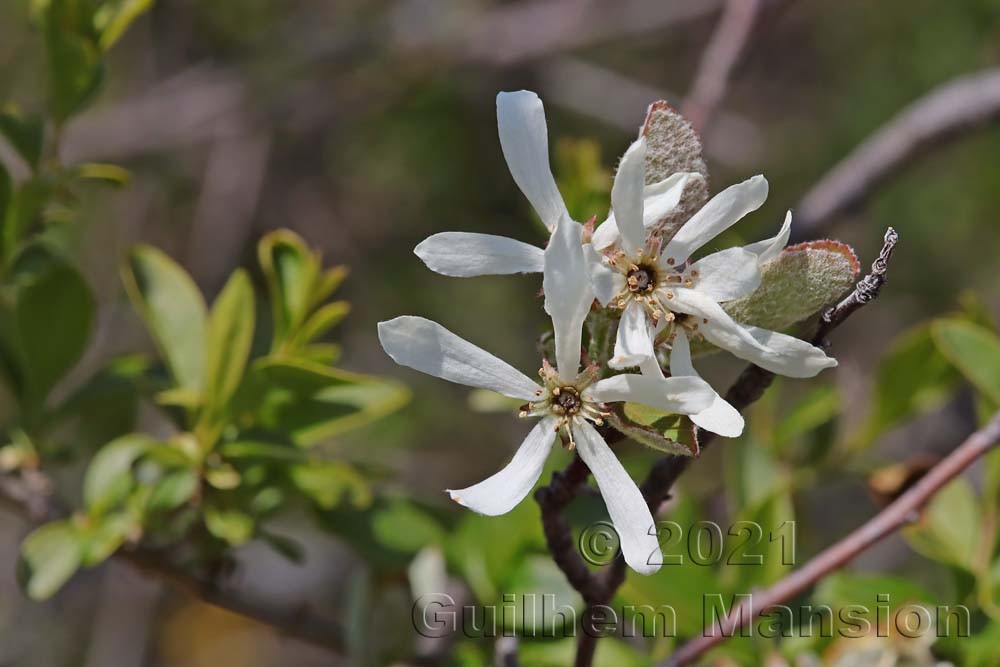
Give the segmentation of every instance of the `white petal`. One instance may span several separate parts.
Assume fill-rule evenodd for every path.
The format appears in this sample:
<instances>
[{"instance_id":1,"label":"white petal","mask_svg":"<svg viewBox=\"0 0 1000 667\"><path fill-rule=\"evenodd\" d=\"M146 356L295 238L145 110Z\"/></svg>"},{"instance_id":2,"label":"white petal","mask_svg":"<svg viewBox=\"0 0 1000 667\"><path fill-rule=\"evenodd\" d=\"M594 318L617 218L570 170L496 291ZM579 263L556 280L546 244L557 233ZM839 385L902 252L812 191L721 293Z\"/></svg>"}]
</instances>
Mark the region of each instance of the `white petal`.
<instances>
[{"instance_id":1,"label":"white petal","mask_svg":"<svg viewBox=\"0 0 1000 667\"><path fill-rule=\"evenodd\" d=\"M788 211L785 218L782 226L778 234L772 238L768 239L744 246L744 249L758 256L758 260L761 264L775 258L787 244L789 239L792 215L791 211Z\"/></svg>"},{"instance_id":2,"label":"white petal","mask_svg":"<svg viewBox=\"0 0 1000 667\"><path fill-rule=\"evenodd\" d=\"M414 249L415 254L432 270L443 275L458 277L542 272L544 268L544 252L541 248L509 238L486 234L455 232L443 232L428 237Z\"/></svg>"},{"instance_id":3,"label":"white petal","mask_svg":"<svg viewBox=\"0 0 1000 667\"><path fill-rule=\"evenodd\" d=\"M644 190L646 142L644 137L640 137L628 149L621 159L611 192L612 207L622 240L623 248L630 253L639 250L645 246L645 230L643 224L643 194Z\"/></svg>"},{"instance_id":4,"label":"white petal","mask_svg":"<svg viewBox=\"0 0 1000 667\"><path fill-rule=\"evenodd\" d=\"M658 571L663 561L658 539L656 526L648 507L637 486L599 434L589 423L573 424L573 429L578 453L593 474L612 521L619 536L621 549L626 562L632 569L641 574L648 575Z\"/></svg>"},{"instance_id":5,"label":"white petal","mask_svg":"<svg viewBox=\"0 0 1000 667\"><path fill-rule=\"evenodd\" d=\"M601 305L606 307L613 297L623 290L625 285L625 277L619 272L612 269L604 263L602 255L595 250L591 244L584 244L584 253L595 297Z\"/></svg>"},{"instance_id":6,"label":"white petal","mask_svg":"<svg viewBox=\"0 0 1000 667\"><path fill-rule=\"evenodd\" d=\"M530 492L541 474L555 438L555 418L547 417L539 422L528 434L516 452L512 460L500 471L478 484L460 490L448 490L450 497L460 504L482 514L496 516L509 512Z\"/></svg>"},{"instance_id":7,"label":"white petal","mask_svg":"<svg viewBox=\"0 0 1000 667\"><path fill-rule=\"evenodd\" d=\"M753 327L746 327L736 322L715 302L693 289L674 289L674 297L670 302L672 309L709 320L699 324L699 330L708 341L739 357L777 374L799 378L812 377L825 368L836 366L836 361L826 355L824 351L804 341L779 333Z\"/></svg>"},{"instance_id":8,"label":"white petal","mask_svg":"<svg viewBox=\"0 0 1000 667\"><path fill-rule=\"evenodd\" d=\"M560 194L549 165L547 130L543 105L535 93L523 90L515 92L502 92L497 95L497 115L499 135L503 153L512 176L545 225L551 230L562 216L567 215L566 206Z\"/></svg>"},{"instance_id":9,"label":"white petal","mask_svg":"<svg viewBox=\"0 0 1000 667\"><path fill-rule=\"evenodd\" d=\"M689 415L707 408L712 402L715 392L705 381L697 377L674 377L668 378L631 374L623 374L600 380L585 391L585 398L602 402L635 402L672 413Z\"/></svg>"},{"instance_id":10,"label":"white petal","mask_svg":"<svg viewBox=\"0 0 1000 667\"><path fill-rule=\"evenodd\" d=\"M645 186L643 193L643 225L646 230L654 226L676 208L680 201L686 186L690 179L703 178L700 174L679 172L672 175L656 183ZM614 214L612 211L605 222L598 226L592 237L592 243L597 250L604 250L618 241L620 235Z\"/></svg>"},{"instance_id":11,"label":"white petal","mask_svg":"<svg viewBox=\"0 0 1000 667\"><path fill-rule=\"evenodd\" d=\"M654 356L653 345L652 323L642 305L633 299L627 306L620 320L614 350L614 355L607 363L613 368L619 369L638 366L646 359Z\"/></svg>"},{"instance_id":12,"label":"white petal","mask_svg":"<svg viewBox=\"0 0 1000 667\"><path fill-rule=\"evenodd\" d=\"M723 302L733 300L752 292L760 285L761 277L758 256L742 248L729 248L704 257L691 265L691 270L698 272L694 289L717 302Z\"/></svg>"},{"instance_id":13,"label":"white petal","mask_svg":"<svg viewBox=\"0 0 1000 667\"><path fill-rule=\"evenodd\" d=\"M378 324L379 339L386 353L399 364L456 383L491 390L509 397L526 400L533 400L539 387L535 382L502 360L461 338L435 322L416 316L402 316Z\"/></svg>"},{"instance_id":14,"label":"white petal","mask_svg":"<svg viewBox=\"0 0 1000 667\"><path fill-rule=\"evenodd\" d=\"M543 283L545 309L552 319L555 337L556 359L556 369L564 379L572 379L579 369L583 324L594 299L594 295L581 241L582 226L564 216L559 221L545 251L545 263Z\"/></svg>"},{"instance_id":15,"label":"white petal","mask_svg":"<svg viewBox=\"0 0 1000 667\"><path fill-rule=\"evenodd\" d=\"M697 426L725 437L737 437L742 433L745 423L741 414L716 392L713 401L709 407L689 417ZM689 342L682 328L678 328L671 350L670 359L670 370L673 377L699 376L692 364Z\"/></svg>"},{"instance_id":16,"label":"white petal","mask_svg":"<svg viewBox=\"0 0 1000 667\"><path fill-rule=\"evenodd\" d=\"M769 185L764 177L758 175L739 184L730 187L715 196L686 223L682 227L666 246L662 257L674 260L674 265L681 265L696 251L750 212L760 207L766 199Z\"/></svg>"}]
</instances>

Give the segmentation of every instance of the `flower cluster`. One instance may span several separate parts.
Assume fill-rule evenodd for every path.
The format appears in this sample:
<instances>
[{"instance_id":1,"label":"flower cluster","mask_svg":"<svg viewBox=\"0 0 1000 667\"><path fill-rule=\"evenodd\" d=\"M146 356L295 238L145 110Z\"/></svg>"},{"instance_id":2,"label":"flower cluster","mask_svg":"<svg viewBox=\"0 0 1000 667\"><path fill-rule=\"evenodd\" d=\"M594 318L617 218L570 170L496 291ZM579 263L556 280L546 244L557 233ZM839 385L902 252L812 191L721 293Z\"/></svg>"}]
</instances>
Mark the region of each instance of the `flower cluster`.
<instances>
[{"instance_id":1,"label":"flower cluster","mask_svg":"<svg viewBox=\"0 0 1000 667\"><path fill-rule=\"evenodd\" d=\"M482 514L497 515L509 511L531 491L557 436L580 455L593 474L621 539L621 548L628 566L645 575L656 571L662 562L652 516L642 496L600 433L607 419L621 414L621 404L634 403L690 418L698 427L729 437L739 436L744 426L741 414L699 377L692 363L690 340L700 339L770 371L794 377L809 377L837 363L819 348L789 335L736 322L721 305L753 293L761 283L761 266L781 253L789 237L790 213L775 238L693 259L692 255L747 214L759 208L767 197L767 181L760 175L720 192L678 227L660 223L678 210L691 183L704 177L699 173L680 172L648 185L646 175L647 125L622 157L611 191L612 211L598 228L572 221L549 167L547 131L542 103L533 92L499 93L497 107L500 142L512 176L552 235L544 249L509 238L475 233L447 232L433 235L418 245L414 252L435 272L455 277L542 272L545 310L553 322L555 363L541 359L540 385L501 360L425 318L406 316L378 324L383 349L398 363L447 380L527 401L519 416L540 418L505 468L477 485L448 492L455 501ZM612 357L593 360L580 370L584 323L593 310L619 320ZM669 360L669 375L661 367L661 357Z\"/></svg>"}]
</instances>

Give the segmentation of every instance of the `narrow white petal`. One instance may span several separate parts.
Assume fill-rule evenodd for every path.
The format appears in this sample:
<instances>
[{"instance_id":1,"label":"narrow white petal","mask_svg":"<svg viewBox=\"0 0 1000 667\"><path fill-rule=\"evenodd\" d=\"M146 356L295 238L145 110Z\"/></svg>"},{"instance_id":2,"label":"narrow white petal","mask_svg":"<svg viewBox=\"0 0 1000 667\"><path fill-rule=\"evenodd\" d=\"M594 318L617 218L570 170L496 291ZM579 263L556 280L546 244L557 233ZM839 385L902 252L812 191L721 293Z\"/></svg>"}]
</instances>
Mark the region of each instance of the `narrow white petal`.
<instances>
[{"instance_id":1,"label":"narrow white petal","mask_svg":"<svg viewBox=\"0 0 1000 667\"><path fill-rule=\"evenodd\" d=\"M792 215L791 211L788 211L785 218L782 226L778 234L772 238L768 239L744 246L744 249L758 256L758 260L761 264L775 258L788 243L790 232Z\"/></svg>"},{"instance_id":2,"label":"narrow white petal","mask_svg":"<svg viewBox=\"0 0 1000 667\"><path fill-rule=\"evenodd\" d=\"M534 400L538 384L502 360L461 338L439 324L421 317L402 316L378 324L379 339L386 353L399 364L456 383L491 390L509 397L526 400Z\"/></svg>"},{"instance_id":3,"label":"narrow white petal","mask_svg":"<svg viewBox=\"0 0 1000 667\"><path fill-rule=\"evenodd\" d=\"M611 192L611 200L616 222L622 239L623 247L627 252L635 252L645 246L645 230L643 224L643 194L644 190L646 142L644 137L640 137L628 149L621 159Z\"/></svg>"},{"instance_id":4,"label":"narrow white petal","mask_svg":"<svg viewBox=\"0 0 1000 667\"><path fill-rule=\"evenodd\" d=\"M581 240L582 226L564 216L559 221L545 251L545 263L543 283L545 309L552 319L555 337L556 359L556 369L563 378L572 379L579 369L583 323L595 298Z\"/></svg>"},{"instance_id":5,"label":"narrow white petal","mask_svg":"<svg viewBox=\"0 0 1000 667\"><path fill-rule=\"evenodd\" d=\"M595 250L591 244L584 244L584 253L595 297L601 305L606 307L615 295L624 289L625 279L620 272L613 270L603 262L603 256Z\"/></svg>"},{"instance_id":6,"label":"narrow white petal","mask_svg":"<svg viewBox=\"0 0 1000 667\"><path fill-rule=\"evenodd\" d=\"M588 423L574 424L573 429L579 455L587 465L594 477L620 539L620 545L626 563L638 573L648 575L656 572L662 564L663 560L658 540L656 525L641 492L598 432Z\"/></svg>"},{"instance_id":7,"label":"narrow white petal","mask_svg":"<svg viewBox=\"0 0 1000 667\"><path fill-rule=\"evenodd\" d=\"M691 289L675 289L670 304L674 310L694 315L707 321L699 325L699 330L709 342L761 367L777 374L800 378L812 377L825 368L833 367L838 362L826 355L824 351L804 341L782 334L752 327L746 327L736 322L714 301Z\"/></svg>"},{"instance_id":8,"label":"narrow white petal","mask_svg":"<svg viewBox=\"0 0 1000 667\"><path fill-rule=\"evenodd\" d=\"M444 275L457 277L542 272L544 268L544 252L541 248L509 238L486 234L455 232L444 232L430 236L415 247L414 252L431 270Z\"/></svg>"},{"instance_id":9,"label":"narrow white petal","mask_svg":"<svg viewBox=\"0 0 1000 667\"><path fill-rule=\"evenodd\" d=\"M698 271L694 286L698 292L718 302L730 301L751 293L760 285L761 275L757 255L737 247L716 252L701 259L691 265L692 272Z\"/></svg>"},{"instance_id":10,"label":"narrow white petal","mask_svg":"<svg viewBox=\"0 0 1000 667\"><path fill-rule=\"evenodd\" d=\"M549 166L547 131L543 104L535 93L525 90L514 92L502 92L497 95L497 115L499 135L503 153L512 176L545 225L551 230L562 216L567 215L567 210Z\"/></svg>"},{"instance_id":11,"label":"narrow white petal","mask_svg":"<svg viewBox=\"0 0 1000 667\"><path fill-rule=\"evenodd\" d=\"M741 414L716 392L712 403L705 409L689 416L697 426L725 437L737 437L742 433L745 423ZM698 376L692 362L689 342L683 330L679 328L671 348L670 365L671 376L677 377Z\"/></svg>"},{"instance_id":12,"label":"narrow white petal","mask_svg":"<svg viewBox=\"0 0 1000 667\"><path fill-rule=\"evenodd\" d=\"M536 424L526 437L516 452L512 460L500 471L478 484L459 490L448 490L450 497L460 504L482 514L495 516L507 513L517 505L531 490L541 474L555 438L555 418L547 417Z\"/></svg>"},{"instance_id":13,"label":"narrow white petal","mask_svg":"<svg viewBox=\"0 0 1000 667\"><path fill-rule=\"evenodd\" d=\"M665 378L646 375L624 374L600 380L586 390L586 398L602 402L635 402L672 413L689 415L705 409L712 403L715 392L705 381L697 377L675 377Z\"/></svg>"},{"instance_id":14,"label":"narrow white petal","mask_svg":"<svg viewBox=\"0 0 1000 667\"><path fill-rule=\"evenodd\" d=\"M766 199L769 185L764 177L758 175L739 184L730 187L715 196L686 223L682 227L666 246L662 257L672 259L675 265L683 264L696 251L750 212L760 207Z\"/></svg>"},{"instance_id":15,"label":"narrow white petal","mask_svg":"<svg viewBox=\"0 0 1000 667\"><path fill-rule=\"evenodd\" d=\"M703 178L700 174L680 172L672 175L656 183L645 186L643 193L643 225L646 230L654 226L676 208L680 201L686 186L690 179L697 178ZM605 222L598 226L592 237L592 243L597 250L605 250L619 240L620 235L614 214L612 211Z\"/></svg>"},{"instance_id":16,"label":"narrow white petal","mask_svg":"<svg viewBox=\"0 0 1000 667\"><path fill-rule=\"evenodd\" d=\"M617 369L639 366L644 360L654 356L652 331L653 325L641 304L632 299L627 306L619 322L613 357L608 361L608 365Z\"/></svg>"}]
</instances>

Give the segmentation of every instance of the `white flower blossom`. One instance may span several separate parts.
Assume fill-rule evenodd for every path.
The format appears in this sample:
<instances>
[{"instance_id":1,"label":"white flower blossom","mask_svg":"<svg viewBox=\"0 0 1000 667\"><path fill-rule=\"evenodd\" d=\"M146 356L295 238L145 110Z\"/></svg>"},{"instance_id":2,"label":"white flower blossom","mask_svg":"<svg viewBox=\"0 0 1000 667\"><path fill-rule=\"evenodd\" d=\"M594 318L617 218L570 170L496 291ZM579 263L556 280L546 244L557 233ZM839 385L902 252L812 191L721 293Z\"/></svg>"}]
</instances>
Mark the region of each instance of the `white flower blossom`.
<instances>
[{"instance_id":1,"label":"white flower blossom","mask_svg":"<svg viewBox=\"0 0 1000 667\"><path fill-rule=\"evenodd\" d=\"M672 413L693 414L709 408L715 394L703 380L694 376L669 378L628 374L601 379L596 365L581 370L581 327L594 299L581 240L582 227L564 215L558 220L544 257L545 310L551 316L555 335L556 366L543 362L540 385L498 358L468 342L438 324L422 318L406 316L378 324L381 346L397 363L460 384L486 389L528 402L519 414L541 419L524 440L507 467L474 486L448 492L458 503L489 516L507 513L527 495L537 481L557 434L577 452L592 472L621 539L621 548L627 564L638 572L649 575L659 569L662 560L653 519L640 491L596 429L609 416L607 402L637 402Z\"/></svg>"},{"instance_id":2,"label":"white flower blossom","mask_svg":"<svg viewBox=\"0 0 1000 667\"><path fill-rule=\"evenodd\" d=\"M787 242L790 226L790 213L777 237L746 246L719 251L692 262L690 256L750 212L759 208L767 197L767 181L760 175L722 191L697 212L665 243L654 227L659 215L646 215L645 137L638 138L623 156L612 189L612 216L594 233L588 257L598 302L622 309L613 358L608 363L615 368L641 367L645 374L662 376L654 351L657 343L671 344L671 375L696 375L690 360L689 338L699 337L769 371L792 377L810 377L837 363L818 347L784 334L738 323L720 305L755 291L761 282L760 264L775 257ZM710 409L691 417L698 425L723 435L738 435L744 425L739 413L718 396ZM678 199L689 174L672 175L673 182L662 186Z\"/></svg>"}]
</instances>

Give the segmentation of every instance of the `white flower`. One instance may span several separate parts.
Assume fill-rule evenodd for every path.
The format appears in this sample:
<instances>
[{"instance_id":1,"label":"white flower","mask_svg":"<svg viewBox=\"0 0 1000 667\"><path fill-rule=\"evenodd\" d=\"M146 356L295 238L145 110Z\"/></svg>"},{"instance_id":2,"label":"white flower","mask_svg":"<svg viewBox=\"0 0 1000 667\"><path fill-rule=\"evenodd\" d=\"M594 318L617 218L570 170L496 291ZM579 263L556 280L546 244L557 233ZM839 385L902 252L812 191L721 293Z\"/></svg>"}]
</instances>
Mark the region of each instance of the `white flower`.
<instances>
[{"instance_id":1,"label":"white flower","mask_svg":"<svg viewBox=\"0 0 1000 667\"><path fill-rule=\"evenodd\" d=\"M549 166L547 130L542 102L535 93L523 90L515 92L500 92L496 98L498 127L502 150L513 178L550 232L554 230L559 220L570 217ZM413 252L433 271L454 277L540 272L544 270L544 253L542 249L524 242L496 235L459 232L445 232L430 236L417 246Z\"/></svg>"},{"instance_id":2,"label":"white flower","mask_svg":"<svg viewBox=\"0 0 1000 667\"><path fill-rule=\"evenodd\" d=\"M608 364L618 369L641 365L645 373L661 374L654 353L654 338L673 345L671 374L694 375L687 339L697 336L769 371L792 377L810 377L837 363L816 346L787 335L734 322L720 304L753 292L761 284L760 264L776 256L786 244L790 227L789 215L777 237L741 248L721 250L691 263L690 256L751 211L760 207L767 195L767 181L760 175L722 191L691 217L665 245L653 228L654 217L645 215L645 137L638 138L623 156L612 190L613 218L597 229L592 240L591 270L598 302L622 309L614 355ZM741 432L743 419L720 398L709 411L691 417L698 425L721 434ZM682 191L687 174L678 174L668 190Z\"/></svg>"},{"instance_id":3,"label":"white flower","mask_svg":"<svg viewBox=\"0 0 1000 667\"><path fill-rule=\"evenodd\" d=\"M606 403L626 401L640 403L673 413L692 414L710 407L715 392L698 377L660 377L629 374L600 379L595 366L580 371L582 325L594 299L581 240L582 227L564 215L558 220L544 257L545 309L552 319L555 335L556 367L543 362L540 385L506 363L433 322L419 317L401 317L379 324L379 337L385 351L398 363L456 383L491 390L507 396L528 401L520 415L540 418L505 468L477 485L448 492L456 502L486 515L504 514L520 502L537 482L557 434L576 449L593 474L621 540L622 551L629 566L644 575L657 571L662 563L654 522L640 491L595 428L608 415Z\"/></svg>"}]
</instances>

